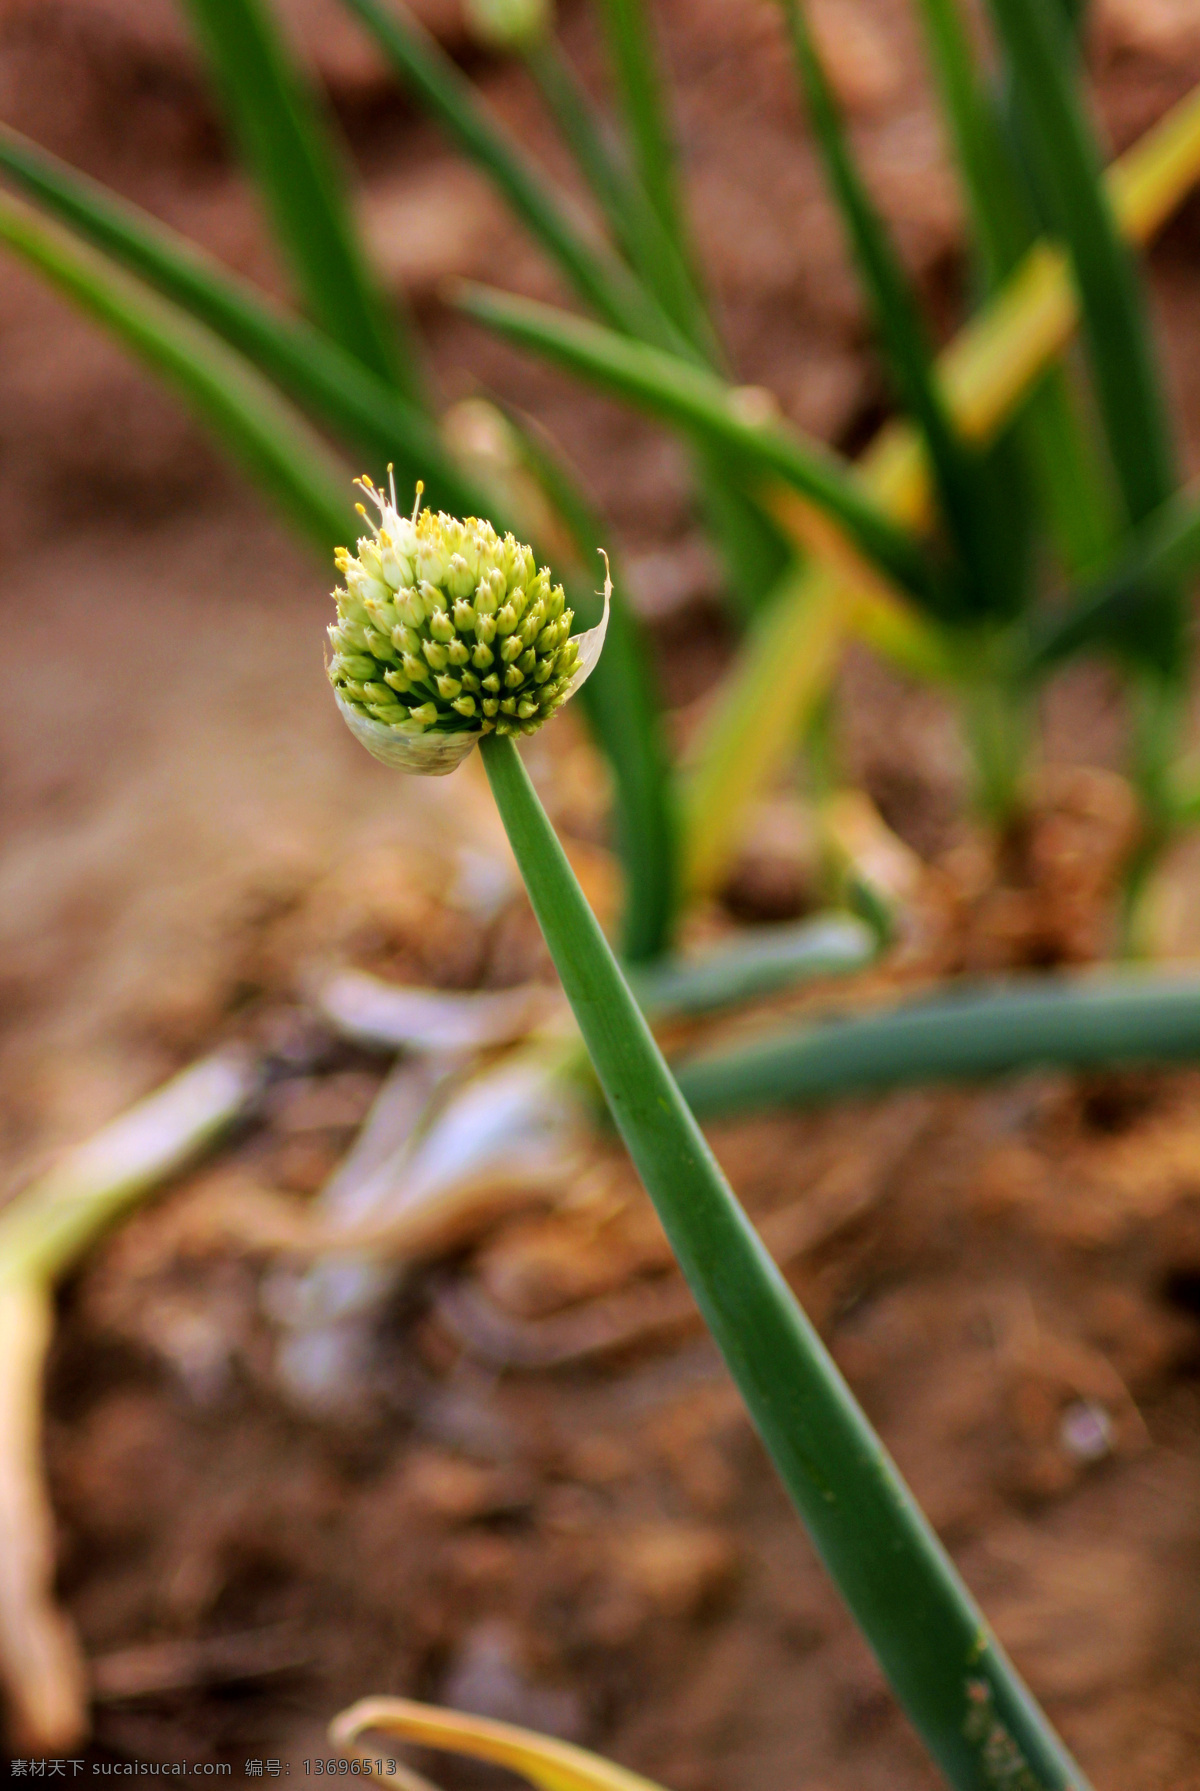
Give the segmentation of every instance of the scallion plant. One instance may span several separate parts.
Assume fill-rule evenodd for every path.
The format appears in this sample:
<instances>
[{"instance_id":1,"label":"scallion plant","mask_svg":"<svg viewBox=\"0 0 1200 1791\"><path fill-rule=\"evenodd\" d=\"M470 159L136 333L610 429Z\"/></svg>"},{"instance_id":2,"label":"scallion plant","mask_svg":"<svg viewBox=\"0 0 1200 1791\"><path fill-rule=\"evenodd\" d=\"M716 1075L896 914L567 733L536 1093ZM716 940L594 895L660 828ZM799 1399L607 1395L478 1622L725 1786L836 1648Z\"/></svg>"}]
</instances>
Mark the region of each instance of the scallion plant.
<instances>
[{"instance_id":1,"label":"scallion plant","mask_svg":"<svg viewBox=\"0 0 1200 1791\"><path fill-rule=\"evenodd\" d=\"M582 698L598 745L612 766L616 831L627 880L622 955L644 963L669 948L684 901L721 886L753 802L827 700L845 642L857 635L911 673L944 683L960 700L982 809L1002 826L1023 803L1039 689L1063 661L1094 650L1115 654L1125 670L1145 828L1130 878L1130 905L1177 826L1191 823L1198 803L1176 752L1186 654L1180 593L1200 549L1195 493L1179 491L1129 242L1149 237L1200 173L1200 100L1193 94L1100 180L1100 160L1083 104L1076 44L1034 0L993 0L995 66L980 64L955 0L919 0L963 184L978 310L949 350L934 358L917 298L855 157L801 0L780 0L822 153L865 287L900 412L856 467L769 417L738 388L698 263L652 18L641 0L597 0L612 74L612 107L597 106L556 40L551 5L475 0L473 14L493 40L522 55L608 232L600 236L496 118L454 62L395 0L345 0L418 101L492 182L589 315L556 312L476 289L463 302L486 323L678 428L691 452L700 501L728 569L732 610L746 625L741 647L680 776L669 766L649 655L615 568L609 650ZM576 543L578 563L560 563L571 604L590 625L599 619L583 566L598 529L562 461L531 450L525 470L540 493L534 508L464 458L443 426L415 327L382 295L356 228L336 130L265 0L187 0L237 145L262 195L303 316L280 306L159 223L0 126L0 170L39 210L0 194L0 237L172 383L299 531L323 551L344 535L341 464L321 435L377 469L392 461L406 490L421 475L432 502L535 540L547 516ZM1063 354L1080 319L1093 393ZM1093 400L1106 428L1099 454L1087 436Z\"/></svg>"},{"instance_id":2,"label":"scallion plant","mask_svg":"<svg viewBox=\"0 0 1200 1791\"><path fill-rule=\"evenodd\" d=\"M1077 364L1059 360L1068 331L1042 335L1031 301L1017 330L1043 348L1028 356L1014 340L1001 404L985 404L953 378L955 355L936 361L913 287L858 163L803 0L780 0L800 84L900 411L909 417L931 485L927 505L896 485L900 448L894 429L866 459L870 516L831 478L821 491L792 431L748 426L726 368L660 338L471 290L463 303L486 324L724 452L743 489L778 520L797 549L772 585L756 588L751 630L684 783L684 886L696 892L719 885L744 824L748 798L793 749L804 715L825 698L846 635L860 632L909 670L940 679L958 695L975 764L978 805L1000 828L1025 804L1038 696L1046 678L1067 656L1099 651L1117 655L1129 697L1132 766L1143 809L1143 835L1128 874L1130 904L1173 831L1191 815L1175 769L1185 654L1180 591L1192 566L1191 497L1181 498L1153 344L1126 232L1142 235L1149 219L1124 166L1106 183L1081 84L1077 10L1028 0L991 0L996 69L981 67L958 0L919 0L968 213L974 286L983 306L977 338L995 349L998 328L1016 320L1061 253L1062 300L1077 294L1091 393L1083 392ZM617 147L578 90L547 25L524 24L520 46L618 241L665 304L666 285L631 233L617 194L640 186L636 205L656 218L698 295L703 290L687 237L647 9L636 0L601 0L617 95ZM1160 145L1175 177L1191 182L1200 160L1200 122L1193 97L1165 125ZM383 38L396 39L387 0L348 0ZM1104 426L1100 454L1090 440L1090 403ZM813 527L813 502L836 527ZM782 482L803 501L772 498Z\"/></svg>"},{"instance_id":3,"label":"scallion plant","mask_svg":"<svg viewBox=\"0 0 1200 1791\"><path fill-rule=\"evenodd\" d=\"M436 43L390 0L347 0L421 103L490 178L592 316L581 317L475 289L463 301L489 324L679 428L691 447L709 511L741 576L748 622L735 659L681 775L668 762L649 654L615 568L606 651L580 697L613 774L615 830L627 877L622 957L644 967L668 951L683 901L721 885L752 803L828 696L845 641L858 635L909 672L957 691L976 752L983 803L999 821L1020 803L1036 693L1063 662L1099 648L1119 655L1134 699L1145 822L1130 901L1175 829L1200 815L1199 779L1176 748L1185 660L1180 593L1200 553L1200 492L1177 488L1129 245L1148 239L1200 173L1200 94L1185 99L1103 176L1081 99L1076 46L1023 0L995 0L997 63L980 65L954 0L919 0L967 198L979 309L948 348L933 358L917 301L855 158L800 0L783 6L819 140L866 281L901 411L855 466L748 402L733 380L694 250L651 22L638 0L599 0L613 73L614 113L605 116L581 86L555 37L549 6L502 8L503 22L565 135L610 236L597 238ZM337 133L264 0L188 0L234 132L274 224L300 310L283 307L158 222L0 125L0 170L37 208L0 193L0 238L174 387L301 535L323 553L348 532L343 449L376 468L393 461L403 485L425 477L430 502L516 531L561 566L565 603L591 628L601 613L585 571L602 531L564 464L536 433L509 420L521 477L506 479L463 452L438 412L416 332L381 296L355 225ZM1099 456L1087 438L1077 362L1063 359L1081 317L1109 447ZM1029 567L1060 567L1057 598ZM1004 553L1031 532L1036 553Z\"/></svg>"},{"instance_id":4,"label":"scallion plant","mask_svg":"<svg viewBox=\"0 0 1200 1791\"><path fill-rule=\"evenodd\" d=\"M592 670L603 646L603 621L591 635L572 636L562 591L526 546L474 519L399 514L392 498L368 487L379 517L353 554L343 550L329 673L339 708L355 736L383 763L437 775L454 768L476 745L525 886L613 1119L652 1201L699 1307L797 1509L905 1709L951 1783L967 1791L993 1791L1002 1782L1036 1791L1083 1791L1083 1778L1015 1671L729 1186L669 1069L531 784L516 743L545 724Z\"/></svg>"}]
</instances>

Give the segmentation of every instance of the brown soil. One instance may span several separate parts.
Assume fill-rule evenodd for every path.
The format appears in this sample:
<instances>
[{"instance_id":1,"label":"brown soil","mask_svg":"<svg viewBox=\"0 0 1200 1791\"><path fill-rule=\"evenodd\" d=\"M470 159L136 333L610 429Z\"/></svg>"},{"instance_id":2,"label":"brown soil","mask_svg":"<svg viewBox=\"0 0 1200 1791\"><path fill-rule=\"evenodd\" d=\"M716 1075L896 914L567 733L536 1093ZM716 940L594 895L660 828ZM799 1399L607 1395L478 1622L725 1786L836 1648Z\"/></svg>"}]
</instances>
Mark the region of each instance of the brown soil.
<instances>
[{"instance_id":1,"label":"brown soil","mask_svg":"<svg viewBox=\"0 0 1200 1791\"><path fill-rule=\"evenodd\" d=\"M442 785L401 784L362 758L328 704L318 648L328 577L282 539L178 410L93 331L8 263L0 269L0 579L10 674L1 716L0 1133L8 1188L222 1035L247 1033L273 1049L281 1077L259 1120L217 1159L112 1236L66 1290L49 1380L48 1448L66 1603L97 1680L94 1761L229 1760L277 1756L301 1774L337 1708L367 1692L425 1695L576 1737L679 1791L904 1791L936 1782L793 1519L713 1353L675 1297L656 1228L620 1161L598 1144L587 1199L509 1215L406 1275L366 1329L334 1404L299 1403L280 1367L279 1264L205 1222L234 1172L300 1201L318 1188L351 1140L385 1067L322 1032L303 1003L308 972L329 956L452 988L508 982L545 969L528 916L517 902L490 916L454 905L447 888L457 841L499 851L475 768ZM1200 1788L1200 1075L1036 1080L978 1094L929 1092L717 1129L713 1138L739 1192L788 1248L794 1284L1001 1633L1098 1786L1143 1791ZM659 638L673 702L701 695L726 647L680 454L661 436L498 348L437 306L437 283L452 271L551 292L545 271L470 173L399 102L332 0L287 7L318 60L365 178L365 212L389 278L408 287L448 397L491 386L535 410L572 452L620 541ZM742 376L771 385L793 417L840 443L858 442L879 414L881 391L835 228L796 116L772 7L660 6L701 241ZM10 0L0 11L3 116L277 286L253 205L228 161L185 33L167 0ZM962 773L952 724L936 704L857 661L846 674L846 754L893 824L929 859L938 962L960 966L1086 958L1104 945L1106 812L1051 778L1041 842L998 882L959 822ZM826 0L820 12L872 174L945 328L961 283L957 219L906 6ZM1104 113L1120 147L1200 76L1200 25L1188 0L1106 0L1095 37ZM1185 434L1198 435L1196 211L1189 207L1154 256L1155 291ZM536 770L602 893L602 796L589 752L569 724ZM1121 727L1102 679L1075 677L1050 707L1051 757L1113 762ZM558 166L522 77L467 50L451 7L425 7L513 124ZM619 1351L580 1351L581 1319L631 1293L657 1322ZM565 36L588 70L600 67L588 17L569 8ZM556 1367L504 1367L552 1338ZM447 1787L485 1782L438 1766Z\"/></svg>"}]
</instances>

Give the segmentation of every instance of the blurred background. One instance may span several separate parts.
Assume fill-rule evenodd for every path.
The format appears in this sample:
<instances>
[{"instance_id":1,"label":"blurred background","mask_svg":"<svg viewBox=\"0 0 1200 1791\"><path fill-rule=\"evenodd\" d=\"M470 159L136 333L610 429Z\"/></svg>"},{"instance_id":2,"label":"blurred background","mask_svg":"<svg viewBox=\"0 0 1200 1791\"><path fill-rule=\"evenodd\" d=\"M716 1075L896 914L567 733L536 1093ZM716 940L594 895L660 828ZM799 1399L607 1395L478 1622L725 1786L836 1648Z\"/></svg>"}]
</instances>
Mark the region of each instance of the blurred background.
<instances>
[{"instance_id":1,"label":"blurred background","mask_svg":"<svg viewBox=\"0 0 1200 1791\"><path fill-rule=\"evenodd\" d=\"M316 1755L335 1709L369 1691L428 1696L586 1741L678 1791L903 1791L937 1782L811 1556L710 1348L677 1306L599 1347L560 1325L543 1366L524 1329L670 1280L654 1225L618 1152L595 1142L555 1210L482 1216L400 1278L335 1367L281 1354L300 1296L273 1254L205 1217L239 1175L295 1200L317 1193L342 1159L384 1079L379 1057L324 1034L306 1002L315 966L331 961L442 989L494 988L548 975L474 760L450 780L400 780L365 758L336 716L321 662L332 575L291 539L180 406L95 327L8 257L0 258L0 583L7 678L0 720L0 1144L7 1191L223 1038L252 1032L293 1067L256 1132L109 1238L65 1289L49 1374L47 1437L62 1596L93 1667L95 1759L228 1759ZM758 1214L783 1212L798 1185L818 1189L820 1218L792 1249L796 1285L1008 1644L1099 1783L1140 1791L1200 1785L1200 1501L1200 1079L1183 1071L1076 1081L1048 1075L979 1094L926 1091L719 1126L713 1135L736 1188ZM489 187L401 94L367 37L333 0L276 0L329 98L354 158L365 235L388 289L408 296L446 403L486 392L535 415L566 451L621 558L659 667L672 740L686 738L734 647L717 568L677 439L488 336L442 300L454 275L557 301L555 277ZM696 239L740 380L772 389L788 418L851 455L870 439L888 406L863 307L805 124L776 11L753 0L662 0L654 12L670 73ZM839 677L841 761L928 882L946 968L1094 957L1122 830L1121 714L1106 670L1076 666L1048 698L1045 880L1004 896L963 808L967 769L949 704L852 647ZM172 0L1 0L0 117L282 296L288 290L254 194L231 153L186 19ZM942 339L962 316L963 222L912 9L902 0L825 0L812 11L865 168ZM1096 0L1088 51L1108 144L1123 150L1200 79L1197 0ZM606 775L574 714L533 743L528 760L597 908L616 912ZM812 845L794 805L764 802L730 877L697 925L792 919L819 905ZM1200 434L1200 209L1188 201L1149 254L1154 314L1189 466ZM576 178L521 66L480 49L451 0L418 0L416 10L522 142L569 188ZM1184 847L1163 926L1168 951L1195 950L1200 917ZM560 34L586 82L604 87L595 17L567 0ZM481 1287L512 1331L484 1335L447 1294ZM485 1783L455 1766L445 1785Z\"/></svg>"}]
</instances>

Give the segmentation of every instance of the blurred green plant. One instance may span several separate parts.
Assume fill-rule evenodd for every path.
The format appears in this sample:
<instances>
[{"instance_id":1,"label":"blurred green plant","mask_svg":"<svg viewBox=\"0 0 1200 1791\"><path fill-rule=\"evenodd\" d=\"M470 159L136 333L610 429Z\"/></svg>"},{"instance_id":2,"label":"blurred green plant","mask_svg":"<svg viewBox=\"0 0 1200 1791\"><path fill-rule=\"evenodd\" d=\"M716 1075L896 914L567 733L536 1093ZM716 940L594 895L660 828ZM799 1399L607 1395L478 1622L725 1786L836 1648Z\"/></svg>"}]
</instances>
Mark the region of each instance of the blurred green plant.
<instances>
[{"instance_id":1,"label":"blurred green plant","mask_svg":"<svg viewBox=\"0 0 1200 1791\"><path fill-rule=\"evenodd\" d=\"M1024 803L1038 690L1064 661L1092 651L1115 655L1125 674L1144 827L1129 881L1130 911L1160 852L1196 807L1176 747L1187 658L1181 594L1200 549L1190 494L1180 495L1128 238L1146 239L1200 173L1200 106L1193 95L1100 181L1072 40L1030 0L995 0L999 78L980 68L955 0L919 0L963 184L981 310L935 361L912 285L864 180L803 4L780 0L817 136L902 410L855 468L764 411L763 394L735 386L697 262L653 28L640 0L600 0L616 103L612 118L600 111L556 40L551 6L477 1L471 16L485 41L523 56L605 225L607 241L499 123L439 44L393 0L346 0L418 101L489 178L594 320L472 289L461 300L480 319L677 427L690 445L702 504L726 562L746 638L674 787L643 635L615 576L612 643L583 703L613 773L617 832L628 884L623 947L628 961L650 960L668 946L682 899L720 887L757 794L789 758L830 691L846 640L858 634L910 672L958 692L983 811L1003 828ZM306 319L282 308L153 219L0 126L0 170L96 252L6 198L0 202L0 235L170 380L301 531L321 547L350 531L334 489L341 467L304 418L376 468L394 462L403 489L423 477L432 503L511 527L564 568L570 602L586 626L598 613L586 567L600 532L560 455L512 416L500 456L471 453L437 414L412 324L382 296L355 228L334 127L263 0L187 0L238 145L262 193ZM1097 454L1076 359L1065 361L1077 293L1107 452Z\"/></svg>"},{"instance_id":2,"label":"blurred green plant","mask_svg":"<svg viewBox=\"0 0 1200 1791\"><path fill-rule=\"evenodd\" d=\"M956 382L961 351L934 361L914 289L863 177L802 0L780 0L804 95L897 397L933 483L928 506L892 494L900 445L893 425L863 464L875 514L853 509L831 478L818 490L809 446L779 424L754 422L718 363L700 380L675 348L644 335L636 345L598 324L472 288L461 302L487 325L725 452L742 485L785 526L798 552L772 589L762 588L747 643L697 744L684 804L684 885L691 892L720 885L753 795L794 750L806 716L825 697L847 633L863 632L911 672L941 678L959 693L983 811L1003 829L1024 805L1038 691L1054 665L1086 651L1116 654L1130 698L1133 771L1143 805L1143 835L1130 872L1131 899L1184 815L1172 769L1187 661L1181 592L1193 562L1190 531L1180 526L1174 455L1137 271L1125 234L1145 237L1200 169L1200 118L1193 95L1104 182L1066 9L1025 0L992 0L1000 79L981 71L957 0L919 0L966 201L980 310L967 336L996 396L982 408ZM588 141L575 154L620 242L618 191L632 181L674 243L677 265L691 265L647 16L633 0L603 6L622 105L623 140L612 153L547 31L521 46L570 142L588 116ZM1072 292L1078 294L1091 393L1081 392L1078 363L1062 361ZM880 510L920 536L916 565L911 532L903 547L879 528ZM1145 542L1171 533L1170 565L1145 563ZM780 476L806 501L782 506L770 494ZM1104 424L1103 457L1089 438L1091 401ZM387 0L348 0L377 12Z\"/></svg>"},{"instance_id":3,"label":"blurred green plant","mask_svg":"<svg viewBox=\"0 0 1200 1791\"><path fill-rule=\"evenodd\" d=\"M0 127L0 170L93 247L90 251L7 195L0 198L0 237L68 297L98 319L174 388L302 534L322 551L358 532L341 465L307 420L330 432L354 457L397 468L402 482L424 478L433 503L480 515L533 541L541 558L562 561L560 537L574 538L585 508L564 466L557 467L556 490L573 512L567 520L543 491L529 462L524 479L451 448L431 402L410 326L379 295L352 218L333 126L291 54L271 11L258 0L196 0L192 8L237 140L263 196L307 320L283 309L158 221L77 173L11 130ZM658 955L670 935L678 886L673 792L652 669L639 625L625 599L618 565L613 579L614 652L587 687L583 710L612 771L618 840L628 882L623 947L631 961ZM586 626L598 615L588 545L563 565L571 604ZM622 289L621 267L582 250L599 284Z\"/></svg>"},{"instance_id":4,"label":"blurred green plant","mask_svg":"<svg viewBox=\"0 0 1200 1791\"><path fill-rule=\"evenodd\" d=\"M903 1086L978 1080L1044 1069L1118 1068L1196 1060L1200 1053L1200 981L1194 976L1126 970L1067 978L1011 978L900 1003L891 1009L769 1032L742 1046L698 1053L675 1064L678 1083L688 1103L701 1119L780 1105L800 1106Z\"/></svg>"}]
</instances>

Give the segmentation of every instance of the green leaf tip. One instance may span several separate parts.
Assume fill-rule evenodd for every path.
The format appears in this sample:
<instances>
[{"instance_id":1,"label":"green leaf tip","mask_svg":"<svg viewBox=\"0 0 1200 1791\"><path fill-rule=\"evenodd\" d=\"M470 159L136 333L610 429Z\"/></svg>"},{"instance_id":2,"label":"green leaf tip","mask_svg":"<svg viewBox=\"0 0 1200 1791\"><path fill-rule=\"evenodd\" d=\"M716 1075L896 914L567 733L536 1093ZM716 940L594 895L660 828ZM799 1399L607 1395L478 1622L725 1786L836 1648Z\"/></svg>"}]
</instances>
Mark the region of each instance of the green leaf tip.
<instances>
[{"instance_id":1,"label":"green leaf tip","mask_svg":"<svg viewBox=\"0 0 1200 1791\"><path fill-rule=\"evenodd\" d=\"M338 619L328 631L332 652L326 667L341 713L356 738L385 764L430 776L452 772L484 734L532 734L571 697L593 670L605 642L612 587L606 566L603 617L594 629L572 636L573 613L547 567L538 568L532 549L475 516L464 520L420 508L423 485L419 482L412 516L400 515L392 482L385 494L366 476L358 483L380 515L374 523L362 503L357 507L373 531L357 541L357 555L341 547L334 558L345 583L335 591Z\"/></svg>"}]
</instances>

